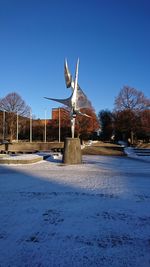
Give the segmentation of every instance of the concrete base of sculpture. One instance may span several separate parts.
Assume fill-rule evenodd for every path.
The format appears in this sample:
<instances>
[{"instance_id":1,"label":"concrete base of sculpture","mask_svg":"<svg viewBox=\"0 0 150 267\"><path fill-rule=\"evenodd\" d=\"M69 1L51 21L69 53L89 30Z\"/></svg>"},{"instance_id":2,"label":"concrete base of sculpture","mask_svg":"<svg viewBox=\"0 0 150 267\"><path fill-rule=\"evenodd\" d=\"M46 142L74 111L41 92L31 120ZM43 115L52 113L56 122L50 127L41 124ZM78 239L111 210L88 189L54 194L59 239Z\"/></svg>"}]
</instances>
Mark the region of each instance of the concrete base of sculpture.
<instances>
[{"instance_id":1,"label":"concrete base of sculpture","mask_svg":"<svg viewBox=\"0 0 150 267\"><path fill-rule=\"evenodd\" d=\"M66 138L65 141L64 145L63 162L65 164L80 164L82 163L82 159L81 148L80 139L78 138Z\"/></svg>"}]
</instances>

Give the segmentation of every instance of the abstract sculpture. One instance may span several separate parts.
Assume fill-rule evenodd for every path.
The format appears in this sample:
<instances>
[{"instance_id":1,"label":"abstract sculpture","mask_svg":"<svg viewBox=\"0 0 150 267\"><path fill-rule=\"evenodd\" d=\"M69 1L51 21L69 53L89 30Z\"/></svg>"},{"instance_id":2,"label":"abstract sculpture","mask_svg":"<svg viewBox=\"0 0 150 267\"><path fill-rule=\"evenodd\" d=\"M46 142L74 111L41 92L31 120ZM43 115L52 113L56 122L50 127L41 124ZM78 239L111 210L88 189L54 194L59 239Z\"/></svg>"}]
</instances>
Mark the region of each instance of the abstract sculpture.
<instances>
[{"instance_id":1,"label":"abstract sculpture","mask_svg":"<svg viewBox=\"0 0 150 267\"><path fill-rule=\"evenodd\" d=\"M80 87L78 83L78 74L79 62L79 58L77 61L75 74L75 78L73 80L72 76L69 71L68 67L67 60L65 60L64 70L66 85L67 88L71 88L72 89L72 93L70 97L65 99L59 99L44 97L47 99L61 103L67 106L70 110L71 126L72 138L74 138L75 128L75 123L76 115L78 114L89 117L91 117L86 114L81 112L81 109L84 108L92 109L92 106L90 102L87 98L87 97L84 93Z\"/></svg>"}]
</instances>

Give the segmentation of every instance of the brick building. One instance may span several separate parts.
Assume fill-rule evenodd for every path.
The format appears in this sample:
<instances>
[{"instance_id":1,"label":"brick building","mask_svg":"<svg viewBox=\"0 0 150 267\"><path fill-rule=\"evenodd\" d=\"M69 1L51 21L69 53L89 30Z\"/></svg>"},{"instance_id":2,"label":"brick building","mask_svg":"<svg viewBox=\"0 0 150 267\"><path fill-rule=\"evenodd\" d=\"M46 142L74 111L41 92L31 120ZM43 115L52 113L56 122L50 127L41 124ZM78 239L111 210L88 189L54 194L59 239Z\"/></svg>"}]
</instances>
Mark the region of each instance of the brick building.
<instances>
[{"instance_id":1,"label":"brick building","mask_svg":"<svg viewBox=\"0 0 150 267\"><path fill-rule=\"evenodd\" d=\"M67 109L63 108L53 108L52 111L52 120L59 120L60 117L60 120L68 120L69 118L69 111Z\"/></svg>"}]
</instances>

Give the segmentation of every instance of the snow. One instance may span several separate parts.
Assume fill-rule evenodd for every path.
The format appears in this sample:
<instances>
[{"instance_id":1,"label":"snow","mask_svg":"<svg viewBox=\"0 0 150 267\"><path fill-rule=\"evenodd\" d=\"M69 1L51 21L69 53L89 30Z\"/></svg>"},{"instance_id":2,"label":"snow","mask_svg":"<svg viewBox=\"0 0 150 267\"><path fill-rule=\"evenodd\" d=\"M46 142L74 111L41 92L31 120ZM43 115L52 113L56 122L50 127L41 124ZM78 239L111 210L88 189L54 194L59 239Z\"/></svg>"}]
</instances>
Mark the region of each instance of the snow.
<instances>
[{"instance_id":1,"label":"snow","mask_svg":"<svg viewBox=\"0 0 150 267\"><path fill-rule=\"evenodd\" d=\"M53 160L52 158L32 164L6 165L0 165L0 267L40 267L59 266L68 267L85 266L122 267L135 266L150 267L150 167L149 162L139 161L127 157L83 156L83 164L77 165L63 165L60 160Z\"/></svg>"},{"instance_id":2,"label":"snow","mask_svg":"<svg viewBox=\"0 0 150 267\"><path fill-rule=\"evenodd\" d=\"M12 155L6 154L2 154L0 158L2 159L0 160L4 160L6 159L10 160L10 159L14 161L17 160L24 160L28 159L31 160L37 158L42 158L40 157L44 154L43 153L39 154L41 153L37 154L22 154L18 155L20 154L16 155L18 154L14 155L16 154Z\"/></svg>"},{"instance_id":3,"label":"snow","mask_svg":"<svg viewBox=\"0 0 150 267\"><path fill-rule=\"evenodd\" d=\"M128 157L136 159L150 162L150 152L148 153L149 155L145 156L147 155L142 156L144 155L140 155L140 156L136 154L136 151L135 153L134 148L130 147L126 147L124 150L124 151ZM140 149L139 150L140 152Z\"/></svg>"}]
</instances>

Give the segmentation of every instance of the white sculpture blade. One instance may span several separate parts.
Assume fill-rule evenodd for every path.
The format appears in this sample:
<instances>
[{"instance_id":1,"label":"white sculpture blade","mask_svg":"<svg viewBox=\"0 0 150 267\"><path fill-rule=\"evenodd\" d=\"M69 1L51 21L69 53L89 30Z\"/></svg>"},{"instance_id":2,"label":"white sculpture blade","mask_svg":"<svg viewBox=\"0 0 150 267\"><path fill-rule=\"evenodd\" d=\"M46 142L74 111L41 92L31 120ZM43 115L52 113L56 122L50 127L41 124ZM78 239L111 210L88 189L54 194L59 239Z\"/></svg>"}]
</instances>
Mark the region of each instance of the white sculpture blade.
<instances>
[{"instance_id":1,"label":"white sculpture blade","mask_svg":"<svg viewBox=\"0 0 150 267\"><path fill-rule=\"evenodd\" d=\"M63 99L58 99L45 97L43 98L50 100L63 104L70 108L71 108L71 102L72 94L69 98Z\"/></svg>"},{"instance_id":2,"label":"white sculpture blade","mask_svg":"<svg viewBox=\"0 0 150 267\"><path fill-rule=\"evenodd\" d=\"M65 60L64 69L64 73L65 77L66 87L69 88L71 87L72 79L72 74L71 76L68 66L66 58Z\"/></svg>"}]
</instances>

